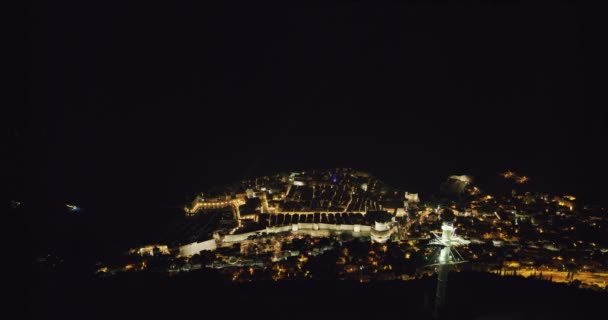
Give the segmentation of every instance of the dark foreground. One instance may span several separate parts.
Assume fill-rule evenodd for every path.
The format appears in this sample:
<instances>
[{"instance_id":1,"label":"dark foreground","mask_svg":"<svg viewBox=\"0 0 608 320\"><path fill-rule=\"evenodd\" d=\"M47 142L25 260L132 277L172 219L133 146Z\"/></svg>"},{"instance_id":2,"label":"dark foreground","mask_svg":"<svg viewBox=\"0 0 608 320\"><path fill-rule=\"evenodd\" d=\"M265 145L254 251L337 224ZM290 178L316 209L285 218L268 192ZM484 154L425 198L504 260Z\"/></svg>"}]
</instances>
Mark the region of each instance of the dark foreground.
<instances>
[{"instance_id":1,"label":"dark foreground","mask_svg":"<svg viewBox=\"0 0 608 320\"><path fill-rule=\"evenodd\" d=\"M31 319L176 319L184 317L188 319L235 319L420 319L431 318L430 310L436 282L434 278L411 281L365 283L363 284L339 281L271 282L259 282L243 284L234 284L217 277L211 270L170 277L158 274L144 273L124 274L113 278L95 279L61 273L33 275L26 313ZM458 319L549 319L600 318L599 314L608 302L608 293L576 289L565 285L536 280L499 277L495 275L463 272L450 274L448 289L448 307L443 314L443 318Z\"/></svg>"}]
</instances>

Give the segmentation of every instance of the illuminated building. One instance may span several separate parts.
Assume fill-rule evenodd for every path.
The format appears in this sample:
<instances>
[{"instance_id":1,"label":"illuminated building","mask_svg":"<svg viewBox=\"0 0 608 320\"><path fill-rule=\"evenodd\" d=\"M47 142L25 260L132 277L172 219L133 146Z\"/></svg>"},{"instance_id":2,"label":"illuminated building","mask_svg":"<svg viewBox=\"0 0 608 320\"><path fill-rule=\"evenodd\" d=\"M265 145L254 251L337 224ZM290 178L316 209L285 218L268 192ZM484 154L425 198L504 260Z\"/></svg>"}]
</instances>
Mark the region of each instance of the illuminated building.
<instances>
[{"instance_id":1,"label":"illuminated building","mask_svg":"<svg viewBox=\"0 0 608 320\"><path fill-rule=\"evenodd\" d=\"M472 178L468 176L464 175L459 176L453 175L448 178L445 182L441 184L440 188L442 194L450 196L458 196L462 194L467 186L472 182Z\"/></svg>"},{"instance_id":2,"label":"illuminated building","mask_svg":"<svg viewBox=\"0 0 608 320\"><path fill-rule=\"evenodd\" d=\"M392 232L391 233L390 222L380 222L376 221L371 231L371 240L374 242L380 243L384 243L388 241Z\"/></svg>"},{"instance_id":3,"label":"illuminated building","mask_svg":"<svg viewBox=\"0 0 608 320\"><path fill-rule=\"evenodd\" d=\"M409 204L410 203L416 203L420 202L420 200L418 194L419 193L412 193L406 192L405 195L405 197Z\"/></svg>"},{"instance_id":4,"label":"illuminated building","mask_svg":"<svg viewBox=\"0 0 608 320\"><path fill-rule=\"evenodd\" d=\"M130 253L135 253L141 256L167 255L171 253L170 252L169 249L167 245L149 245L147 246L130 250Z\"/></svg>"},{"instance_id":5,"label":"illuminated building","mask_svg":"<svg viewBox=\"0 0 608 320\"><path fill-rule=\"evenodd\" d=\"M370 235L373 242L384 243L388 241L390 237L393 232L392 223L392 216L388 212L384 211L371 211L367 213L374 222L371 231Z\"/></svg>"}]
</instances>

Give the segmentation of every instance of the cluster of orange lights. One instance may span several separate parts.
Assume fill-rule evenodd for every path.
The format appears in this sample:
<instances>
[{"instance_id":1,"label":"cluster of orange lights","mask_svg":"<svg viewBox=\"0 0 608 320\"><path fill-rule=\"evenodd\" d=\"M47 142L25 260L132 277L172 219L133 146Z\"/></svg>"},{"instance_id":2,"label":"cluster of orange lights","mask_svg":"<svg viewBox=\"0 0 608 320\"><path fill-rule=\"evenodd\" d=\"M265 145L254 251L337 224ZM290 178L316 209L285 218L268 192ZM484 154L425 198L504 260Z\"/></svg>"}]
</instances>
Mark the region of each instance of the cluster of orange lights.
<instances>
[{"instance_id":1,"label":"cluster of orange lights","mask_svg":"<svg viewBox=\"0 0 608 320\"><path fill-rule=\"evenodd\" d=\"M512 179L517 183L522 184L527 182L531 179L530 178L524 175L520 175L512 171L509 171L499 174L506 179Z\"/></svg>"},{"instance_id":2,"label":"cluster of orange lights","mask_svg":"<svg viewBox=\"0 0 608 320\"><path fill-rule=\"evenodd\" d=\"M511 171L506 171L508 172L501 173L501 174L503 177L509 179L507 178L512 178L515 174L515 173Z\"/></svg>"}]
</instances>

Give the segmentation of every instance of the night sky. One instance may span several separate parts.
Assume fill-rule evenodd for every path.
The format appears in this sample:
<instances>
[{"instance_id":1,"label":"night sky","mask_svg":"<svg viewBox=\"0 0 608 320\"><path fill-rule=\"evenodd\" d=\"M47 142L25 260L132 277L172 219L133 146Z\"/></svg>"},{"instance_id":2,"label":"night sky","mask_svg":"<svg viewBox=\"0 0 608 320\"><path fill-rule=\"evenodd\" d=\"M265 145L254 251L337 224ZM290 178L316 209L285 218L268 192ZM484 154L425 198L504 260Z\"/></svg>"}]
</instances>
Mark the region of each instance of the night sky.
<instances>
[{"instance_id":1,"label":"night sky","mask_svg":"<svg viewBox=\"0 0 608 320\"><path fill-rule=\"evenodd\" d=\"M102 211L104 216L135 220L154 215L155 210L182 204L190 193L250 176L284 170L345 166L369 170L393 184L414 192L437 192L441 181L451 174L493 175L510 168L532 177L544 191L577 194L597 202L605 200L607 116L600 101L598 61L597 14L587 7L551 2L533 5L514 4L373 6L364 2L318 7L310 5L279 6L229 5L222 7L144 2L134 5L104 1L34 2L28 12L27 100L14 122L13 141L18 151L7 171L13 197L38 203L40 208L70 202ZM43 221L56 219L47 209L37 213Z\"/></svg>"}]
</instances>

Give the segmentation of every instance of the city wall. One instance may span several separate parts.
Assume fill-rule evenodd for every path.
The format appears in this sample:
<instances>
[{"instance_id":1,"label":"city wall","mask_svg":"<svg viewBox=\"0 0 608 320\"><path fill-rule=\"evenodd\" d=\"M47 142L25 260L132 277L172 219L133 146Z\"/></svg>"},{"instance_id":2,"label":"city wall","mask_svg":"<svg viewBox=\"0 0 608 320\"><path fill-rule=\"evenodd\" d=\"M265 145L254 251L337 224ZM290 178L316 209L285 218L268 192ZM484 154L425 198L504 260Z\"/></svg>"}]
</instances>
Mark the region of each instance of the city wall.
<instances>
[{"instance_id":1,"label":"city wall","mask_svg":"<svg viewBox=\"0 0 608 320\"><path fill-rule=\"evenodd\" d=\"M178 257L188 257L197 254L201 251L205 250L212 251L217 248L217 244L215 239L211 239L206 241L200 242L195 242L190 244L184 245L179 247L179 252Z\"/></svg>"},{"instance_id":2,"label":"city wall","mask_svg":"<svg viewBox=\"0 0 608 320\"><path fill-rule=\"evenodd\" d=\"M361 225L357 224L353 225L345 224L336 224L314 223L298 223L292 225L273 227L267 227L266 229L235 235L225 235L221 241L225 243L231 243L243 241L252 235L258 235L262 233L269 233L267 234L286 232L292 232L308 234L314 234L307 231L324 231L347 232L351 232L355 237L357 233L364 232L371 232L371 226ZM328 233L320 233L325 235Z\"/></svg>"},{"instance_id":3,"label":"city wall","mask_svg":"<svg viewBox=\"0 0 608 320\"><path fill-rule=\"evenodd\" d=\"M236 243L242 242L251 236L256 236L263 233L272 234L286 232L291 232L297 234L305 234L317 237L325 237L329 236L333 233L349 232L353 237L369 237L371 232L372 227L365 225L312 223L298 223L290 225L275 227L268 227L264 229L240 234L228 234L222 237L220 246L230 246ZM215 239L211 239L206 241L192 243L179 247L179 257L187 257L196 254L203 250L213 250L217 249L218 245Z\"/></svg>"}]
</instances>

